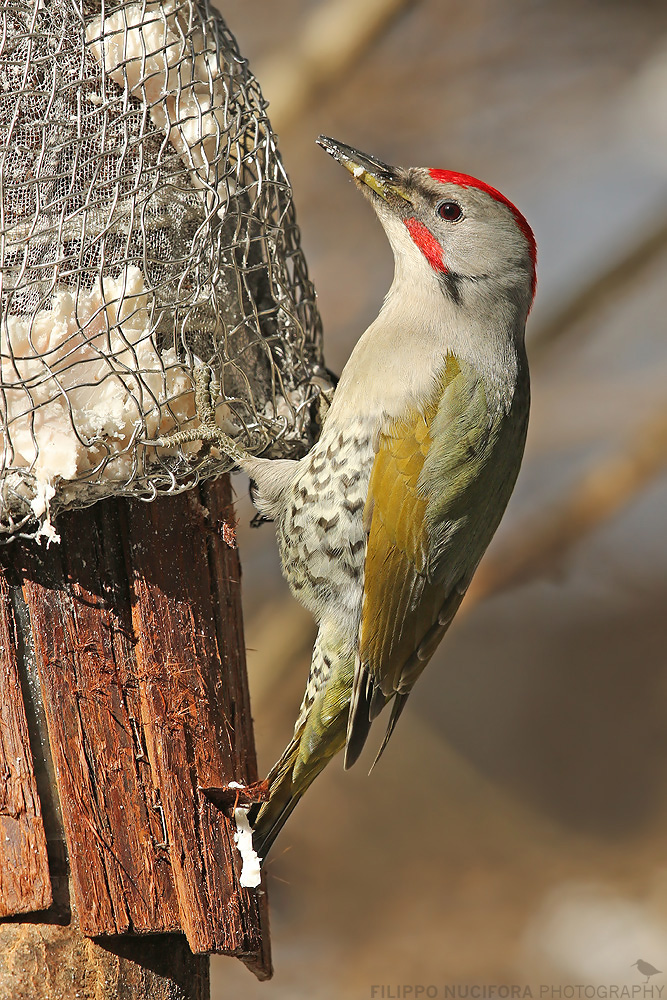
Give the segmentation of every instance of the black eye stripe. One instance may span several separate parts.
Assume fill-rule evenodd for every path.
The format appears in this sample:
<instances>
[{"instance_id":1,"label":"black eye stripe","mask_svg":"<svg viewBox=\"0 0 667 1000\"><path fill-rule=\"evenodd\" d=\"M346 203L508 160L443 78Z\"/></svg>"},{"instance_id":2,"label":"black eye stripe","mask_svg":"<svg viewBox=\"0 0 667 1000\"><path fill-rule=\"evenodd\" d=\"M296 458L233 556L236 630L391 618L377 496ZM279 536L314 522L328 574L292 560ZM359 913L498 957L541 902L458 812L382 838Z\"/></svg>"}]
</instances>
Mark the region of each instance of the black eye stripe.
<instances>
[{"instance_id":1,"label":"black eye stripe","mask_svg":"<svg viewBox=\"0 0 667 1000\"><path fill-rule=\"evenodd\" d=\"M461 207L457 202L448 199L440 203L437 207L436 211L439 216L446 221L451 222L458 222L463 216L463 211Z\"/></svg>"}]
</instances>

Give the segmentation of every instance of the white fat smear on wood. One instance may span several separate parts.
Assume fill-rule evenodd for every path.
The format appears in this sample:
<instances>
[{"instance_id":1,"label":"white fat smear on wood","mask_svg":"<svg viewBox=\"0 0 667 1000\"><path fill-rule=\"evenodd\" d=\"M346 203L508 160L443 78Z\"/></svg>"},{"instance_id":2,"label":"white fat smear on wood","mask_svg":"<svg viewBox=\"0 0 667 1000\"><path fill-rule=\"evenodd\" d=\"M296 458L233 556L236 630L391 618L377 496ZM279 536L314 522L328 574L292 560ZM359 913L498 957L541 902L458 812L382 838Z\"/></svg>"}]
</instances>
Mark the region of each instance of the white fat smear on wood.
<instances>
[{"instance_id":1,"label":"white fat smear on wood","mask_svg":"<svg viewBox=\"0 0 667 1000\"><path fill-rule=\"evenodd\" d=\"M173 0L129 4L104 19L97 17L90 22L86 34L94 56L117 85L145 104L154 123L166 136L189 170L195 188L210 190L215 178L214 165L226 143L225 138L228 128L225 111L228 101L219 54L207 46L202 28L188 25L187 8ZM227 185L219 184L218 196L226 202ZM228 158L233 159L234 149L227 151Z\"/></svg>"},{"instance_id":2,"label":"white fat smear on wood","mask_svg":"<svg viewBox=\"0 0 667 1000\"><path fill-rule=\"evenodd\" d=\"M61 539L50 520L50 501L55 495L55 488L48 483L38 481L35 494L30 504L36 518L44 518L35 537L40 543L43 538L48 548L51 543L60 543Z\"/></svg>"},{"instance_id":3,"label":"white fat smear on wood","mask_svg":"<svg viewBox=\"0 0 667 1000\"><path fill-rule=\"evenodd\" d=\"M240 886L250 888L255 888L261 884L260 860L253 846L252 837L252 829L248 820L248 808L237 807L234 811L234 820L238 831L233 835L242 859L242 869L240 879ZM230 783L229 787L237 786L236 783Z\"/></svg>"}]
</instances>

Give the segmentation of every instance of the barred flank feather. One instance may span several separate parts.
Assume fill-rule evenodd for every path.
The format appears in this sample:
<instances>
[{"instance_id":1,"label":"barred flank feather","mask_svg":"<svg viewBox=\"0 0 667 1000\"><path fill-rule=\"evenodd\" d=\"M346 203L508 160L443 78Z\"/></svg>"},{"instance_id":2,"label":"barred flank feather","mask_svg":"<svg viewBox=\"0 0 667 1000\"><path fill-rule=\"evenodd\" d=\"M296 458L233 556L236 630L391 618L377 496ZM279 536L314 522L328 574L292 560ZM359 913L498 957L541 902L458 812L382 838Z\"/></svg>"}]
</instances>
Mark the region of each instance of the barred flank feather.
<instances>
[{"instance_id":1,"label":"barred flank feather","mask_svg":"<svg viewBox=\"0 0 667 1000\"><path fill-rule=\"evenodd\" d=\"M332 665L328 683L318 690L306 716L300 718L293 738L268 775L269 789L269 801L250 810L249 819L254 831L253 844L260 858L265 859L272 844L303 794L328 763L344 747L352 681L353 662L342 658Z\"/></svg>"}]
</instances>

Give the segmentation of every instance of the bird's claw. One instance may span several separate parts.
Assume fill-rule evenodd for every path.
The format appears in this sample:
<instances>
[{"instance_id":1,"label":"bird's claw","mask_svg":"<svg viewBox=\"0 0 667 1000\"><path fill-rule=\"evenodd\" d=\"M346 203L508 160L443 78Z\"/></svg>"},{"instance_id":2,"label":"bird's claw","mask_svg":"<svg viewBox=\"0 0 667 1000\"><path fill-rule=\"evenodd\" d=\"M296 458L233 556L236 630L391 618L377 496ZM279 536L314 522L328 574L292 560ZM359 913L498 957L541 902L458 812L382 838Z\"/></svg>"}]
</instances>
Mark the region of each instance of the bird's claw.
<instances>
[{"instance_id":1,"label":"bird's claw","mask_svg":"<svg viewBox=\"0 0 667 1000\"><path fill-rule=\"evenodd\" d=\"M268 801L269 795L269 785L267 779L246 785L236 782L231 782L227 785L206 787L199 786L199 791L214 805L226 814L233 816L235 808L248 808L252 805Z\"/></svg>"},{"instance_id":2,"label":"bird's claw","mask_svg":"<svg viewBox=\"0 0 667 1000\"><path fill-rule=\"evenodd\" d=\"M242 449L226 434L218 426L216 420L216 401L220 393L220 382L214 376L210 367L202 365L194 368L192 375L194 383L195 409L199 420L199 426L180 430L143 442L144 444L162 448L174 448L190 442L199 441L213 444L239 466L250 454Z\"/></svg>"}]
</instances>

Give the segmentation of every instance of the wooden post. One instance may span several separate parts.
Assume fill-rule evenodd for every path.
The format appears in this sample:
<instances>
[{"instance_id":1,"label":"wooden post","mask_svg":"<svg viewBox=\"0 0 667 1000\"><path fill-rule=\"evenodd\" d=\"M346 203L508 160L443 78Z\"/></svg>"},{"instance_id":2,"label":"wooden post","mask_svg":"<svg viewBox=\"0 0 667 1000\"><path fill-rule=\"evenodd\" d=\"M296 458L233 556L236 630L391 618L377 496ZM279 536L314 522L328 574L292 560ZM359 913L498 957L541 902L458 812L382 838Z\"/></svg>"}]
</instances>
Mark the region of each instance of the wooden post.
<instances>
[{"instance_id":1,"label":"wooden post","mask_svg":"<svg viewBox=\"0 0 667 1000\"><path fill-rule=\"evenodd\" d=\"M193 955L183 935L158 935L154 937L120 937L101 943L85 937L76 926L62 926L39 923L7 924L0 929L1 960L0 965L0 1000L126 1000L210 1000L208 957Z\"/></svg>"},{"instance_id":2,"label":"wooden post","mask_svg":"<svg viewBox=\"0 0 667 1000\"><path fill-rule=\"evenodd\" d=\"M10 828L9 840L0 845L0 914L23 914L49 906L53 887L54 904L43 922L0 925L0 1000L7 981L8 997L37 997L30 977L59 966L67 955L85 985L104 976L134 997L207 997L208 959L192 956L216 952L239 956L263 979L270 974L265 891L241 889L233 823L199 789L257 780L246 676L240 602L240 568L234 543L230 482L229 478L149 504L116 499L61 516L56 527L63 541L48 548L14 542L4 550L0 592L0 638L3 683L0 752L6 794L0 800L0 833ZM63 857L68 858L70 899L63 892ZM43 993L56 999L77 994L70 982L67 992ZM83 984L78 994L81 1000L100 994ZM107 944L94 944L86 937L103 937Z\"/></svg>"}]
</instances>

